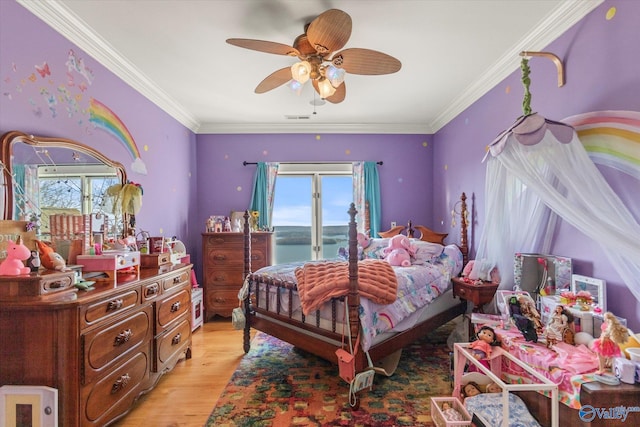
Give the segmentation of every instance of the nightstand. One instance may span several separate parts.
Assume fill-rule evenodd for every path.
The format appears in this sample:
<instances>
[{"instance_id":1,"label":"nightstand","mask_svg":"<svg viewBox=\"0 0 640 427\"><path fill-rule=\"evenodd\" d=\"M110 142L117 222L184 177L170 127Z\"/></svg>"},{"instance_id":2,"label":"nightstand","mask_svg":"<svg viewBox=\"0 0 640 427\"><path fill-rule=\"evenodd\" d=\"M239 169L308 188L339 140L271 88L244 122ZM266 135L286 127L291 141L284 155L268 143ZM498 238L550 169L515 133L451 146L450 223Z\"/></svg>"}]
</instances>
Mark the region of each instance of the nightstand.
<instances>
[{"instance_id":1,"label":"nightstand","mask_svg":"<svg viewBox=\"0 0 640 427\"><path fill-rule=\"evenodd\" d=\"M474 304L473 312L484 313L483 306L492 300L499 285L500 284L487 281L483 281L479 284L470 283L461 277L452 277L453 287L453 294Z\"/></svg>"}]
</instances>

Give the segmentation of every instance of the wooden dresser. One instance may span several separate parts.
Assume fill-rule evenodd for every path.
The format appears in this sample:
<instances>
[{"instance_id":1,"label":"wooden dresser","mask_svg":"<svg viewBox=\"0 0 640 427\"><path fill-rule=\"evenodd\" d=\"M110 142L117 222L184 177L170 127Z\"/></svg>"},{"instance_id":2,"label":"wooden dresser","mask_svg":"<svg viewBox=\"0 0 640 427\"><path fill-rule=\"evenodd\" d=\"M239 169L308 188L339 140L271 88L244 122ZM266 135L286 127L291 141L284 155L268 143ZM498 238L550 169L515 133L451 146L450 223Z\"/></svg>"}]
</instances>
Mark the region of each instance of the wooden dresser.
<instances>
[{"instance_id":1,"label":"wooden dresser","mask_svg":"<svg viewBox=\"0 0 640 427\"><path fill-rule=\"evenodd\" d=\"M223 232L219 233L203 233L203 278L205 314L205 320L215 315L230 317L233 309L238 306L238 293L243 283L244 255L244 234L239 232ZM272 239L273 233L267 232L253 232L251 236L251 270L253 271L272 264L273 254Z\"/></svg>"},{"instance_id":2,"label":"wooden dresser","mask_svg":"<svg viewBox=\"0 0 640 427\"><path fill-rule=\"evenodd\" d=\"M58 389L59 403L59 426L105 426L124 416L139 396L153 388L162 374L171 370L181 358L191 358L191 264L179 264L152 268L141 269L140 279L114 285L112 281L100 281L89 291L71 289L53 294L37 296L0 295L0 384L29 385L44 385ZM0 279L0 287L15 286L15 279L3 275ZM52 275L43 276L43 280L51 281ZM40 276L33 274L30 279L37 280Z\"/></svg>"}]
</instances>

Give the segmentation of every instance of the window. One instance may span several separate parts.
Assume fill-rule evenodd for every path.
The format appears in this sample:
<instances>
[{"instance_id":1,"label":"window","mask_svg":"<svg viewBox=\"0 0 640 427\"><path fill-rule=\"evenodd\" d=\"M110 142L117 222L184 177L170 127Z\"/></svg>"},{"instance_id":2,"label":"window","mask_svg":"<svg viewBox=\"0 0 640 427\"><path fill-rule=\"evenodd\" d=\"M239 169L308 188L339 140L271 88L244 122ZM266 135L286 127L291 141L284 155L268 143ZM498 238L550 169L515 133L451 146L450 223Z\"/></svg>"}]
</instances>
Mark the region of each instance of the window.
<instances>
[{"instance_id":1,"label":"window","mask_svg":"<svg viewBox=\"0 0 640 427\"><path fill-rule=\"evenodd\" d=\"M295 163L280 163L275 186L274 205L272 219L274 230L276 263L333 258L337 256L338 248L348 244L349 206L353 199L352 180L352 165L348 163L315 164Z\"/></svg>"},{"instance_id":2,"label":"window","mask_svg":"<svg viewBox=\"0 0 640 427\"><path fill-rule=\"evenodd\" d=\"M67 214L71 215L86 214L93 214L93 232L115 232L115 230L103 230L104 224L109 224L113 226L118 223L112 213L112 209L109 198L105 197L105 192L112 185L117 184L121 181L112 168L101 165L84 165L80 166L38 166L38 178L39 190L38 203L41 213L41 227L40 232L45 235L50 233L49 222L49 216L53 214Z\"/></svg>"}]
</instances>

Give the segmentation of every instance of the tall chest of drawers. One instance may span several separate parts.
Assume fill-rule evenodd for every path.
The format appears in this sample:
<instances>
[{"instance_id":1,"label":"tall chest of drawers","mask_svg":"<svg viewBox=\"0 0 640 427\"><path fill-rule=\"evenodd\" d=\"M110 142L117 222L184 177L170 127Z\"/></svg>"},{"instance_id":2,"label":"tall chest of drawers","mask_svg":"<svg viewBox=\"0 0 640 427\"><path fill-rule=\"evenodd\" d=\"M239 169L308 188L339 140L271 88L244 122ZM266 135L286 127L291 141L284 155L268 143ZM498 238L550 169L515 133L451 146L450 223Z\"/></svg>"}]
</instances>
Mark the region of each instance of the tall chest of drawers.
<instances>
[{"instance_id":1,"label":"tall chest of drawers","mask_svg":"<svg viewBox=\"0 0 640 427\"><path fill-rule=\"evenodd\" d=\"M191 264L180 264L161 269L141 269L140 279L115 285L113 281L97 282L92 291L76 291L72 288L54 293L41 292L42 296L0 294L0 384L44 385L58 389L59 426L107 426L125 415L140 395L152 389L163 374L171 370L180 359L191 357ZM55 274L30 276L30 280L49 284ZM10 289L16 278L1 277L0 287ZM62 275L57 281L64 284Z\"/></svg>"},{"instance_id":2,"label":"tall chest of drawers","mask_svg":"<svg viewBox=\"0 0 640 427\"><path fill-rule=\"evenodd\" d=\"M215 315L230 317L233 309L238 306L238 292L243 284L244 260L244 233L232 232L224 232L220 233L203 233L203 284L204 290L205 320ZM251 236L251 270L253 271L272 264L273 254L272 239L273 233L267 232L253 232Z\"/></svg>"}]
</instances>

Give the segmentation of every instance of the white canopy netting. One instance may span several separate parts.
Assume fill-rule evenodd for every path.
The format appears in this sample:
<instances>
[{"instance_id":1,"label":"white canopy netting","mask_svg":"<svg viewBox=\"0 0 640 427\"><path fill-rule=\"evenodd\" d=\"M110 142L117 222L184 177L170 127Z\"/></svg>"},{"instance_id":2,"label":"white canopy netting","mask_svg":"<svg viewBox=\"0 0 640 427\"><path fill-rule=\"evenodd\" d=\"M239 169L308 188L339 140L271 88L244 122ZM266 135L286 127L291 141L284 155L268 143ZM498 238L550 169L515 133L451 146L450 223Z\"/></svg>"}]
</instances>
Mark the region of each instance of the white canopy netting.
<instances>
[{"instance_id":1,"label":"white canopy netting","mask_svg":"<svg viewBox=\"0 0 640 427\"><path fill-rule=\"evenodd\" d=\"M546 119L535 113L522 116L489 146L485 190L485 222L478 246L477 257L497 266L502 276L502 286L507 287L513 283L513 259L516 252L548 253L558 217L562 219L601 245L610 262L635 297L640 301L640 226L629 210L609 185L587 153L572 126Z\"/></svg>"}]
</instances>

